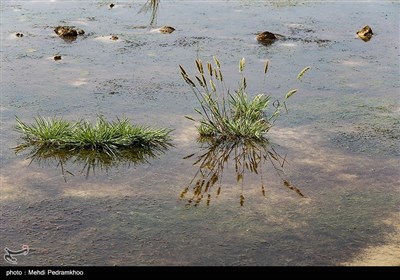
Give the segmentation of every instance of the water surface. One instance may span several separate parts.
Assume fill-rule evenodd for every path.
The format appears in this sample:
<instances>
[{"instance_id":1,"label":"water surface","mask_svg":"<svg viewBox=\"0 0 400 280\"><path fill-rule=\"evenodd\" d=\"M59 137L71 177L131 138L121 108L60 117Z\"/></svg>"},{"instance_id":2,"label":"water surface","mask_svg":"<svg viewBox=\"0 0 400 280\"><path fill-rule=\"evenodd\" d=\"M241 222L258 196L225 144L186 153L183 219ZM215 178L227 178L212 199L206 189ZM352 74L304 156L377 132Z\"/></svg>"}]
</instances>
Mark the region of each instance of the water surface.
<instances>
[{"instance_id":1,"label":"water surface","mask_svg":"<svg viewBox=\"0 0 400 280\"><path fill-rule=\"evenodd\" d=\"M155 26L146 29L150 14L138 13L144 2L123 0L110 9L106 1L4 1L1 8L2 21L1 74L1 244L11 249L27 243L31 250L28 255L18 257L18 265L339 265L362 257L366 249L382 245L398 247L391 238L399 232L399 79L399 4L395 2L328 2L286 1L270 3L266 1L162 1ZM200 150L195 127L184 115L195 116L196 99L179 75L179 63L194 74L194 59L211 60L214 54L220 59L226 82L233 91L240 76L237 72L239 59L245 56L247 84L251 93L264 92L280 98L291 88L298 88L298 93L289 100L289 114L283 116L270 131L269 140L278 154L285 156L284 177L300 190L304 197L284 186L282 179L271 165L265 164L261 175L247 172L242 183L238 183L233 162L228 162L221 178L210 191L211 199L208 207L205 199L195 207L179 196L199 169L193 158L183 158ZM121 163L104 169L98 168L87 177L82 165L68 162L61 168L57 160L30 161L25 154L15 154L13 148L22 141L14 130L15 115L28 122L38 115L48 117L57 116L70 120L83 119L95 120L99 113L110 119L126 116L136 123L175 129L172 134L174 147L140 164ZM85 30L85 35L67 43L54 33L54 27L61 24L72 25ZM257 43L255 33L266 30L284 35L288 38L266 46ZM376 34L368 43L356 38L355 33L368 23ZM151 29L170 24L177 29L173 34L160 34ZM297 73L306 66L312 67L300 82L296 80ZM389 264L400 265L400 254L392 254ZM264 82L263 67L266 60L271 66ZM55 54L61 54L62 60L54 61ZM111 34L120 37L117 41L110 40ZM261 181L265 184L265 197L261 188ZM24 33L23 37L15 37L16 32ZM241 207L241 194L245 199Z\"/></svg>"}]
</instances>

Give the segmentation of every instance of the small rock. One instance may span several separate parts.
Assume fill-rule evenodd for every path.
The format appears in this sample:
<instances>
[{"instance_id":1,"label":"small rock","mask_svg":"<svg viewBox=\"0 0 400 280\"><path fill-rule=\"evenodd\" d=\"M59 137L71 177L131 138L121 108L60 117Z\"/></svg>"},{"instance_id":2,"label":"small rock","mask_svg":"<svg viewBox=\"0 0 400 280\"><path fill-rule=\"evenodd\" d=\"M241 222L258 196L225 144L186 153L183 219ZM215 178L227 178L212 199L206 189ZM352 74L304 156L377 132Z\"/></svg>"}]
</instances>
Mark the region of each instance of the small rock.
<instances>
[{"instance_id":1,"label":"small rock","mask_svg":"<svg viewBox=\"0 0 400 280\"><path fill-rule=\"evenodd\" d=\"M164 26L162 27L158 30L162 33L167 34L171 33L175 31L175 28L174 28L170 26Z\"/></svg>"},{"instance_id":2,"label":"small rock","mask_svg":"<svg viewBox=\"0 0 400 280\"><path fill-rule=\"evenodd\" d=\"M260 41L268 39L269 40L273 40L277 39L277 38L274 33L272 33L268 31L266 31L259 33L257 36L257 40Z\"/></svg>"},{"instance_id":3,"label":"small rock","mask_svg":"<svg viewBox=\"0 0 400 280\"><path fill-rule=\"evenodd\" d=\"M64 38L75 38L79 35L83 35L85 33L84 30L81 29L77 29L71 26L57 26L54 30L57 35Z\"/></svg>"},{"instance_id":4,"label":"small rock","mask_svg":"<svg viewBox=\"0 0 400 280\"><path fill-rule=\"evenodd\" d=\"M366 42L370 40L372 37L373 33L371 28L367 25L363 27L363 28L356 32L356 33L362 40Z\"/></svg>"},{"instance_id":5,"label":"small rock","mask_svg":"<svg viewBox=\"0 0 400 280\"><path fill-rule=\"evenodd\" d=\"M76 37L78 34L76 30L71 27L67 26L57 26L54 30L56 34L62 37Z\"/></svg>"},{"instance_id":6,"label":"small rock","mask_svg":"<svg viewBox=\"0 0 400 280\"><path fill-rule=\"evenodd\" d=\"M258 42L263 43L261 44L267 45L271 44L278 38L275 34L268 31L263 31L265 32L258 33L256 38Z\"/></svg>"},{"instance_id":7,"label":"small rock","mask_svg":"<svg viewBox=\"0 0 400 280\"><path fill-rule=\"evenodd\" d=\"M61 58L61 55L55 55L54 58L55 61L61 60L62 56Z\"/></svg>"}]
</instances>

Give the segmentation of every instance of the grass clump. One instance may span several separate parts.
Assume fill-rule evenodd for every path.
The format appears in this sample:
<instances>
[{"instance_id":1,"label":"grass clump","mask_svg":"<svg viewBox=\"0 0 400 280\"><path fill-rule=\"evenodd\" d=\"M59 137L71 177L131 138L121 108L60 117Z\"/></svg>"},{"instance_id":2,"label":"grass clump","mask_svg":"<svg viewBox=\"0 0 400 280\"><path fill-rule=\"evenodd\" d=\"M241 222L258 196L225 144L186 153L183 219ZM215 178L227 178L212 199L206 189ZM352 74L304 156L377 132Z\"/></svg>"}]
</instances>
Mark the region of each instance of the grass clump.
<instances>
[{"instance_id":1,"label":"grass clump","mask_svg":"<svg viewBox=\"0 0 400 280\"><path fill-rule=\"evenodd\" d=\"M20 149L24 147L33 145L54 150L73 150L75 151L88 150L104 152L110 155L114 155L120 150L138 148L166 147L171 144L169 134L172 130L164 129L156 129L145 126L133 125L125 118L110 122L100 115L95 124L82 120L72 123L62 119L54 118L46 118L37 116L34 124L29 124L22 122L17 116L16 121L17 121L16 130L22 134L26 142L15 149Z\"/></svg>"},{"instance_id":2,"label":"grass clump","mask_svg":"<svg viewBox=\"0 0 400 280\"><path fill-rule=\"evenodd\" d=\"M193 80L181 65L179 65L182 76L185 81L192 89L202 109L194 109L201 117L200 121L188 116L186 118L200 123L197 128L201 137L211 137L221 140L263 140L266 134L286 107L286 101L298 91L295 89L291 90L287 93L282 101L276 100L271 103L271 97L264 94L258 94L251 98L247 92L247 84L246 79L243 73L245 66L245 58L241 59L239 63L239 71L242 75L238 89L232 94L225 85L220 63L218 59L214 56L214 64L208 62L206 70L200 58L195 61L198 73ZM299 80L309 68L308 66L299 73L298 78ZM267 74L268 68L268 61L264 68L264 74ZM266 113L268 107L272 107L270 114Z\"/></svg>"}]
</instances>

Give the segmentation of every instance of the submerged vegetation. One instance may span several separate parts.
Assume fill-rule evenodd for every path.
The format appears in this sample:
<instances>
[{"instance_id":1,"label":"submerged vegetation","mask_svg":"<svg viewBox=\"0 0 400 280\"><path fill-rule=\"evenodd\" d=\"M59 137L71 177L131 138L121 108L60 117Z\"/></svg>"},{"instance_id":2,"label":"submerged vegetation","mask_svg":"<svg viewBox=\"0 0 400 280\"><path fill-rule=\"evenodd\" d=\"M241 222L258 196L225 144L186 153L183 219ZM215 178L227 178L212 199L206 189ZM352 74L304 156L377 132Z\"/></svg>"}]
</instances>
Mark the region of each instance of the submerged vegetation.
<instances>
[{"instance_id":1,"label":"submerged vegetation","mask_svg":"<svg viewBox=\"0 0 400 280\"><path fill-rule=\"evenodd\" d=\"M286 158L279 155L271 144L267 141L248 140L242 141L216 141L212 138L200 138L203 144L206 144L206 148L197 153L189 155L185 159L191 158L197 155L194 165L199 164L199 168L189 184L185 187L180 196L181 199L186 199L188 204L196 206L201 202L205 200L208 207L212 197L218 197L222 191L222 176L225 169L231 166L234 167L234 173L236 177L236 183L241 185L241 189L239 197L240 206L243 206L245 201L244 187L245 185L245 176L252 174L260 177L260 193L266 197L266 187L265 178L266 166L272 166L281 180L283 186L295 192L302 197L304 196L300 190L284 178L284 166L286 162Z\"/></svg>"},{"instance_id":2,"label":"submerged vegetation","mask_svg":"<svg viewBox=\"0 0 400 280\"><path fill-rule=\"evenodd\" d=\"M282 101L278 100L271 102L271 97L262 93L258 94L251 98L247 92L247 85L246 78L243 73L245 66L245 58L241 59L239 63L239 72L242 73L242 77L237 90L233 94L225 85L220 63L218 59L214 56L214 65L208 62L206 70L200 59L195 60L198 73L193 80L189 75L184 68L180 65L181 74L186 83L191 87L201 107L195 110L201 117L200 121L188 116L186 118L200 123L197 128L201 137L212 137L219 140L261 140L265 139L265 135L274 124L280 115L283 109L286 109L286 101L298 91L295 89L291 90L287 93ZM297 75L299 80L309 68L308 66ZM268 62L266 62L264 69L264 74L267 74L268 68ZM269 107L273 109L269 115L266 111Z\"/></svg>"}]
</instances>

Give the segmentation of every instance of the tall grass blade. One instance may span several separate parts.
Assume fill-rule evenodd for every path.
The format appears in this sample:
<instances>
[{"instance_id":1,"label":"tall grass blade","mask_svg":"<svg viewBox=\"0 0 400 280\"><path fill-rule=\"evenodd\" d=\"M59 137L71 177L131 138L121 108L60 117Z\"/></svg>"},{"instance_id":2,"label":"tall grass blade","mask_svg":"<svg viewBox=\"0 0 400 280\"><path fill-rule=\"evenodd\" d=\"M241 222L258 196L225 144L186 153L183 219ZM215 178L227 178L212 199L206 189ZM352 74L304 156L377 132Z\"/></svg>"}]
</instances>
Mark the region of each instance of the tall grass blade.
<instances>
[{"instance_id":1,"label":"tall grass blade","mask_svg":"<svg viewBox=\"0 0 400 280\"><path fill-rule=\"evenodd\" d=\"M297 74L297 79L300 80L303 76L311 67L309 66L300 71L298 75Z\"/></svg>"}]
</instances>

